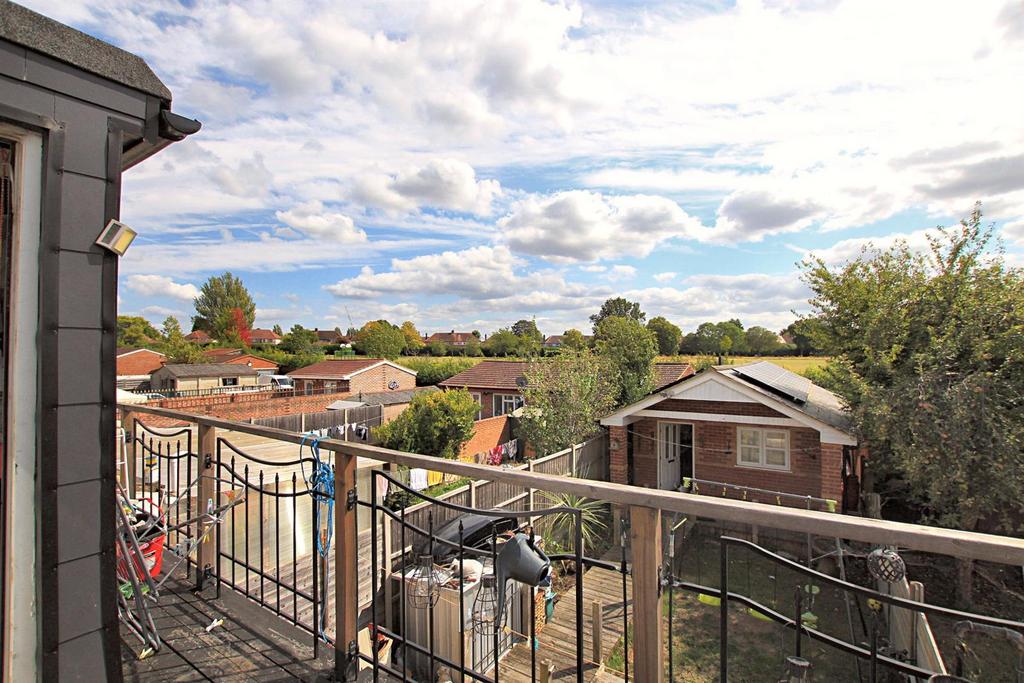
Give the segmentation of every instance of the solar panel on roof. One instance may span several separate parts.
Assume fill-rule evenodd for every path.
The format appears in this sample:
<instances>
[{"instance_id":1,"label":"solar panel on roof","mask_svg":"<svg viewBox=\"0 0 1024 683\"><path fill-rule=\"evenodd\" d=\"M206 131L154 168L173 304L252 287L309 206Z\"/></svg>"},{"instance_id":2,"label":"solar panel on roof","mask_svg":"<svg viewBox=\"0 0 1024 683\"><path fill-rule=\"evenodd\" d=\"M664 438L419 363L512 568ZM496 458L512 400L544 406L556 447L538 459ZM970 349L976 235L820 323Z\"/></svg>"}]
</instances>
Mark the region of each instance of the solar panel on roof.
<instances>
[{"instance_id":1,"label":"solar panel on roof","mask_svg":"<svg viewBox=\"0 0 1024 683\"><path fill-rule=\"evenodd\" d=\"M776 392L788 397L797 402L806 403L812 385L811 381L801 376L786 370L770 362L764 361L733 369L736 374L749 379Z\"/></svg>"}]
</instances>

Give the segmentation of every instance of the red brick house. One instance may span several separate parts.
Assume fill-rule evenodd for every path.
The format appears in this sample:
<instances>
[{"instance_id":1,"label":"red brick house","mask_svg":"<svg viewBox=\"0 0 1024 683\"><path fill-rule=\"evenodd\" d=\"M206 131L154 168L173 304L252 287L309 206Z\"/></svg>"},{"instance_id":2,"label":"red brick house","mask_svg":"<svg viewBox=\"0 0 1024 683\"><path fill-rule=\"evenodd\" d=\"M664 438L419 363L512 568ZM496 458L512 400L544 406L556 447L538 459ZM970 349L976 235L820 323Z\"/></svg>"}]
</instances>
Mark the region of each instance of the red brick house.
<instances>
[{"instance_id":1,"label":"red brick house","mask_svg":"<svg viewBox=\"0 0 1024 683\"><path fill-rule=\"evenodd\" d=\"M249 340L251 344L260 344L277 345L281 343L281 336L277 334L272 330L262 329L252 329L250 332Z\"/></svg>"},{"instance_id":2,"label":"red brick house","mask_svg":"<svg viewBox=\"0 0 1024 683\"><path fill-rule=\"evenodd\" d=\"M415 388L416 372L410 369L384 359L359 358L355 359L325 360L287 373L295 382L296 391L306 394L342 392L363 393L410 390Z\"/></svg>"},{"instance_id":3,"label":"red brick house","mask_svg":"<svg viewBox=\"0 0 1024 683\"><path fill-rule=\"evenodd\" d=\"M439 342L449 346L458 347L464 347L472 339L479 341L479 338L471 332L457 332L453 330L449 332L441 332L432 334L424 340L427 345L435 342Z\"/></svg>"},{"instance_id":4,"label":"red brick house","mask_svg":"<svg viewBox=\"0 0 1024 683\"><path fill-rule=\"evenodd\" d=\"M619 410L600 421L609 429L611 481L655 488L678 490L693 479L835 501L835 509L855 506L859 470L858 443L847 414L837 396L802 377L768 362L714 367L664 387L643 400ZM708 485L703 492L755 500L803 506L807 503L794 498ZM851 489L846 505L842 505L846 487Z\"/></svg>"},{"instance_id":5,"label":"red brick house","mask_svg":"<svg viewBox=\"0 0 1024 683\"><path fill-rule=\"evenodd\" d=\"M118 348L116 354L116 380L118 389L133 390L140 388L140 385L148 384L151 373L163 366L167 359L164 354L148 349Z\"/></svg>"},{"instance_id":6,"label":"red brick house","mask_svg":"<svg viewBox=\"0 0 1024 683\"><path fill-rule=\"evenodd\" d=\"M196 330L185 336L185 339L190 342L200 345L206 345L215 343L215 340L204 331L200 330Z\"/></svg>"}]
</instances>

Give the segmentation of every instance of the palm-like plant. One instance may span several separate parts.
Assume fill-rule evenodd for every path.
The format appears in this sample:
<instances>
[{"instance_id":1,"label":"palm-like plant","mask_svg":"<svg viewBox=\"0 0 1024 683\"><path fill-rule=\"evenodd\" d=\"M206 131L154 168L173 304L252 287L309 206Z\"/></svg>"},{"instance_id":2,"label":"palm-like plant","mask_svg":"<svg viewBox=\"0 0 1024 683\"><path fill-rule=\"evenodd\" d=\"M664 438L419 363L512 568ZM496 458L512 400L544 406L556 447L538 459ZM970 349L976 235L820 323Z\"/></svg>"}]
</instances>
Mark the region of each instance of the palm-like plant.
<instances>
[{"instance_id":1,"label":"palm-like plant","mask_svg":"<svg viewBox=\"0 0 1024 683\"><path fill-rule=\"evenodd\" d=\"M541 491L541 498L547 507L573 508L580 511L580 516L582 543L582 551L585 555L588 548L592 548L601 537L602 532L606 531L608 527L605 517L607 509L606 503L570 493L556 493ZM568 510L545 515L543 523L545 539L563 549L570 549L574 547L576 528L576 515Z\"/></svg>"}]
</instances>

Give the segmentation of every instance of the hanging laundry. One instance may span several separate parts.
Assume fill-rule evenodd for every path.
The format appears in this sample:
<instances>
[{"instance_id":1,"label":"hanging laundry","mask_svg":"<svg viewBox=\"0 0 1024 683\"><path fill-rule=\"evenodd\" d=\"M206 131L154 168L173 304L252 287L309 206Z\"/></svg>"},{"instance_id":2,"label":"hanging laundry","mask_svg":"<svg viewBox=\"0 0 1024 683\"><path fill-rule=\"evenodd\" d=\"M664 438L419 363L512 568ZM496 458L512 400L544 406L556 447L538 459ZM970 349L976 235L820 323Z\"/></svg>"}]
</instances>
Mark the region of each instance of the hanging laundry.
<instances>
[{"instance_id":1,"label":"hanging laundry","mask_svg":"<svg viewBox=\"0 0 1024 683\"><path fill-rule=\"evenodd\" d=\"M443 473L435 471L427 471L427 481L429 486L434 486L442 483L443 479Z\"/></svg>"},{"instance_id":2,"label":"hanging laundry","mask_svg":"<svg viewBox=\"0 0 1024 683\"><path fill-rule=\"evenodd\" d=\"M420 491L428 487L428 479L427 470L420 468L414 468L409 470L409 487L416 491Z\"/></svg>"}]
</instances>

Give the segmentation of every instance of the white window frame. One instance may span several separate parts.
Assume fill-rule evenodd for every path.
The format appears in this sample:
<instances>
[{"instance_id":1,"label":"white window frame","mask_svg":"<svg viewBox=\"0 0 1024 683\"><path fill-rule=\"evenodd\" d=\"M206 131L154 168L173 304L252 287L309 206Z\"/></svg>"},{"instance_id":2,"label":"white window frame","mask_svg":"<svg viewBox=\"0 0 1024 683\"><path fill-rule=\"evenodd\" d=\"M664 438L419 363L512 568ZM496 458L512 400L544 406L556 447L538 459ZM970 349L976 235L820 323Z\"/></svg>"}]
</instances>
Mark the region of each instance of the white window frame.
<instances>
[{"instance_id":1,"label":"white window frame","mask_svg":"<svg viewBox=\"0 0 1024 683\"><path fill-rule=\"evenodd\" d=\"M476 417L476 421L482 419L482 394L478 392L470 392L471 397L478 403L479 407Z\"/></svg>"},{"instance_id":2,"label":"white window frame","mask_svg":"<svg viewBox=\"0 0 1024 683\"><path fill-rule=\"evenodd\" d=\"M233 387L240 385L239 378L235 377L221 377L221 387Z\"/></svg>"},{"instance_id":3,"label":"white window frame","mask_svg":"<svg viewBox=\"0 0 1024 683\"><path fill-rule=\"evenodd\" d=\"M337 391L337 381L324 381L324 394L334 393L338 392Z\"/></svg>"},{"instance_id":4,"label":"white window frame","mask_svg":"<svg viewBox=\"0 0 1024 683\"><path fill-rule=\"evenodd\" d=\"M494 417L510 413L524 405L524 400L522 396L518 394L504 394L494 393L492 399L492 408ZM511 408L506 410L505 407L506 404L511 404Z\"/></svg>"},{"instance_id":5,"label":"white window frame","mask_svg":"<svg viewBox=\"0 0 1024 683\"><path fill-rule=\"evenodd\" d=\"M791 446L789 430L743 426L737 427L736 438L736 465L739 467L759 469L766 469L780 471L791 471ZM767 463L767 453L766 438L769 434L782 435L784 439L785 465ZM758 462L754 463L743 460L743 448L753 448L753 446L743 446L743 436L745 432L758 434Z\"/></svg>"}]
</instances>

